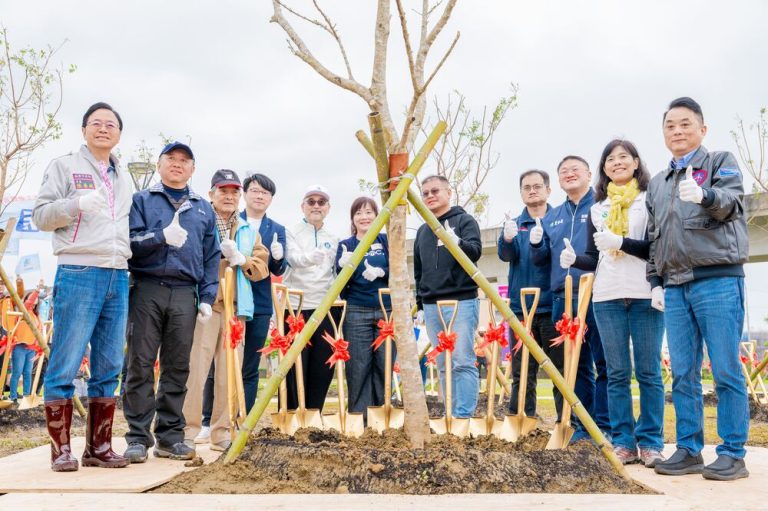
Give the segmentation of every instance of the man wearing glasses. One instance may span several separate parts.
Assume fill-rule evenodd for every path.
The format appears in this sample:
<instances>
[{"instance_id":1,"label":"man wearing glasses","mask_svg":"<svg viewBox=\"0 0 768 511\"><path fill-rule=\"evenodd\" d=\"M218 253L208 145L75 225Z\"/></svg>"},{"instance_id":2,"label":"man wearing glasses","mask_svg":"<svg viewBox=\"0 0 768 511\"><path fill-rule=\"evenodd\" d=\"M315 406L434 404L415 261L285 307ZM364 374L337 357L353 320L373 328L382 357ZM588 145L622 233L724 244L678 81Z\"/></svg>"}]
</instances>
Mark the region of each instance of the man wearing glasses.
<instances>
[{"instance_id":1,"label":"man wearing glasses","mask_svg":"<svg viewBox=\"0 0 768 511\"><path fill-rule=\"evenodd\" d=\"M329 194L326 188L320 185L312 185L306 190L301 206L304 217L302 221L286 231L286 248L285 255L289 268L285 271L284 283L291 289L298 289L304 292L302 315L306 322L319 304L334 281L334 262L339 239L325 228L324 221L330 210ZM332 348L322 337L323 333L334 331L326 315L302 352L302 360L304 376L306 407L322 410L326 395L333 376L333 368L325 363L332 354ZM297 408L298 404L295 371L292 367L286 379L288 391L287 405L289 409ZM294 297L291 302L295 310L298 302Z\"/></svg>"},{"instance_id":2,"label":"man wearing glasses","mask_svg":"<svg viewBox=\"0 0 768 511\"><path fill-rule=\"evenodd\" d=\"M529 247L529 237L531 231L552 208L547 202L551 192L549 175L545 171L533 169L522 173L520 177L521 196L525 207L516 219L507 218L503 225L503 229L498 241L498 255L501 260L509 263L508 285L511 310L522 320L522 309L520 301L520 288L535 287L541 290L540 300L532 321L532 336L562 373L564 354L563 344L552 346L550 340L558 336L552 320L552 297L550 287L550 265L537 266L532 263ZM524 405L525 415L533 417L536 411L536 390L538 363L531 355L529 359L527 390ZM518 415L518 395L522 350L517 350L512 359L512 368L513 380L509 406L510 413ZM553 386L553 394L557 413L559 418L562 408L562 396L557 387Z\"/></svg>"},{"instance_id":3,"label":"man wearing glasses","mask_svg":"<svg viewBox=\"0 0 768 511\"><path fill-rule=\"evenodd\" d=\"M422 313L432 345L437 345L439 332L443 330L436 304L438 300L459 300L458 312L448 307L441 309L446 323L457 313L454 329L457 335L452 361L453 380L452 385L453 391L452 414L458 418L468 418L474 415L479 387L479 377L473 345L479 317L478 287L428 226L424 224L418 229L414 245L414 273L418 308ZM422 195L427 206L466 255L474 262L480 259L482 248L479 227L475 219L459 206L451 206L451 192L448 181L444 176L432 175L422 180ZM445 381L444 353L437 358L442 377L441 382Z\"/></svg>"},{"instance_id":4,"label":"man wearing glasses","mask_svg":"<svg viewBox=\"0 0 768 511\"><path fill-rule=\"evenodd\" d=\"M550 285L552 292L552 321L561 320L565 307L564 291L566 274L573 276L573 297L577 296L579 278L584 272L571 267L575 259L575 254L584 254L587 242L587 222L594 199L594 193L590 185L591 172L586 160L579 156L569 155L562 159L557 168L559 183L567 197L564 203L551 209L543 220L530 230L529 239L534 265L550 268ZM576 394L599 428L610 438L610 426L607 403L607 366L599 334L590 302L586 321L587 325L584 342L581 347L575 390ZM575 429L571 442L590 437L582 424L574 416L573 421Z\"/></svg>"},{"instance_id":5,"label":"man wearing glasses","mask_svg":"<svg viewBox=\"0 0 768 511\"><path fill-rule=\"evenodd\" d=\"M130 239L133 256L129 262L134 284L131 292L127 344L128 367L124 403L124 414L129 426L126 438L128 445L125 455L133 463L141 463L147 460L147 448L154 446L154 456L179 460L190 459L196 454L194 448L184 444L184 421L183 410L196 320L202 323L210 320L218 288L218 271L221 254L216 233L216 220L211 204L187 186L195 169L193 153L189 146L179 142L172 142L165 146L159 157L158 170L161 182L134 195L130 215ZM159 354L160 375L156 394L153 388L155 362ZM150 431L154 419L154 432Z\"/></svg>"},{"instance_id":6,"label":"man wearing glasses","mask_svg":"<svg viewBox=\"0 0 768 511\"><path fill-rule=\"evenodd\" d=\"M131 253L128 237L128 217L131 205L132 183L128 173L122 169L112 150L120 141L123 125L121 118L107 103L96 103L87 110L82 121L82 132L86 142L79 151L53 160L46 170L33 213L33 221L42 231L54 231L53 248L58 261L54 290L54 331L49 363L44 382L46 423L51 440L51 467L53 471L78 471L78 460L71 454L70 431L73 407L74 381L89 343L91 347L91 376L88 387L88 417L83 465L112 468L128 466L128 460L112 451L111 436L117 383L122 364L128 304L128 263Z\"/></svg>"}]
</instances>

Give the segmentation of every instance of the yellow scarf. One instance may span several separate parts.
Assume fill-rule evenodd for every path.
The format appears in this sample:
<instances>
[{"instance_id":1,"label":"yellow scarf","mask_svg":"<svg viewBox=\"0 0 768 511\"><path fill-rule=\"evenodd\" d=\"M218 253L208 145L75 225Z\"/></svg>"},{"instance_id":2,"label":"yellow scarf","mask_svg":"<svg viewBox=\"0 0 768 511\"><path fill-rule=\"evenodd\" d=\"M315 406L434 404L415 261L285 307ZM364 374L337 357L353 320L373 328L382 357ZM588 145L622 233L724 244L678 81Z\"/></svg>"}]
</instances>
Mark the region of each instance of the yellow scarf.
<instances>
[{"instance_id":1,"label":"yellow scarf","mask_svg":"<svg viewBox=\"0 0 768 511\"><path fill-rule=\"evenodd\" d=\"M610 209L604 226L616 234L623 236L627 236L629 232L629 222L628 215L630 206L640 192L637 181L634 177L630 182L622 186L617 186L612 182L608 184L607 190L607 194L610 200Z\"/></svg>"}]
</instances>

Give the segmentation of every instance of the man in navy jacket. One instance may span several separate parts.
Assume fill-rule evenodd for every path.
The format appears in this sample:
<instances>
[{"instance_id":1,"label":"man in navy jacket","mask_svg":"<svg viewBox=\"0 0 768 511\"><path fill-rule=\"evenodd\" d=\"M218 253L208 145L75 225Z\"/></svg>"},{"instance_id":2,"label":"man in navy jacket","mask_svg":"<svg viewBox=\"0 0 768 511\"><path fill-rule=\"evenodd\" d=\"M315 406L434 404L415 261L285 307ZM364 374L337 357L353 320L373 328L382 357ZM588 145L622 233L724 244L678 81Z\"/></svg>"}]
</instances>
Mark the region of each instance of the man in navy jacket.
<instances>
[{"instance_id":1,"label":"man in navy jacket","mask_svg":"<svg viewBox=\"0 0 768 511\"><path fill-rule=\"evenodd\" d=\"M134 280L129 300L127 371L124 412L129 428L125 438L129 445L124 455L133 463L141 463L147 460L147 448L154 445L154 456L181 460L194 458L195 450L183 444L185 422L182 410L185 397L196 316L201 322L210 319L218 288L218 270L221 254L216 236L216 220L210 203L186 186L194 170L194 157L190 147L177 141L165 146L159 157L158 170L162 182L135 194L129 217L132 257L128 264ZM160 375L156 395L153 390L154 366L159 351ZM155 415L154 435L150 431Z\"/></svg>"},{"instance_id":2,"label":"man in navy jacket","mask_svg":"<svg viewBox=\"0 0 768 511\"><path fill-rule=\"evenodd\" d=\"M549 175L545 171L533 169L522 173L520 177L521 196L525 206L517 219L507 219L498 241L498 255L501 260L509 263L508 285L510 302L510 309L523 321L522 309L520 301L520 289L528 287L539 288L541 293L537 308L531 323L531 332L533 337L560 371L563 371L563 345L552 346L550 340L558 336L552 320L552 297L550 287L550 264L537 266L532 263L529 242L530 230L536 226L535 219L544 217L551 209L547 201L551 192ZM529 359L527 390L524 405L525 415L534 416L536 411L536 377L539 365L531 355ZM522 350L519 350L512 358L513 381L509 407L510 413L518 414L518 395ZM553 394L558 417L562 408L562 394L553 386ZM509 339L513 338L510 331Z\"/></svg>"},{"instance_id":3,"label":"man in navy jacket","mask_svg":"<svg viewBox=\"0 0 768 511\"><path fill-rule=\"evenodd\" d=\"M551 269L550 278L552 293L552 318L556 323L561 317L565 309L564 298L565 277L569 273L573 278L574 315L579 279L583 272L574 268L562 269L559 258L568 239L577 254L585 252L587 240L587 222L594 199L593 191L589 184L592 175L585 159L573 155L564 157L558 166L558 177L560 185L567 195L566 201L549 212L541 223L530 230L530 243L533 262L539 266L549 265ZM607 368L600 337L590 303L587 318L587 329L581 349L575 392L600 429L610 434L610 425L607 406ZM583 426L574 416L573 422L576 430L573 441L589 437Z\"/></svg>"}]
</instances>

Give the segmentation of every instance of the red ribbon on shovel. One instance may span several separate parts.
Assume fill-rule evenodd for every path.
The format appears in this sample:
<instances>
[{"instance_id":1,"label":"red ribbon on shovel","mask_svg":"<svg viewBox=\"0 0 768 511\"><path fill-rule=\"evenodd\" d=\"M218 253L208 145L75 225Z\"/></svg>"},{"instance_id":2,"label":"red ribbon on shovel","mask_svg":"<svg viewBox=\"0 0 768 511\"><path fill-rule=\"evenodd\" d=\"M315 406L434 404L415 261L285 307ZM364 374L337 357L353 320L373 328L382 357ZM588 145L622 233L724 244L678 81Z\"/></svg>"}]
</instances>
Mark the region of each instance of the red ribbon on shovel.
<instances>
[{"instance_id":1,"label":"red ribbon on shovel","mask_svg":"<svg viewBox=\"0 0 768 511\"><path fill-rule=\"evenodd\" d=\"M445 351L454 352L457 336L456 332L447 333L441 330L438 334L438 345L426 355L428 363L436 364L436 357L441 353Z\"/></svg>"},{"instance_id":2,"label":"red ribbon on shovel","mask_svg":"<svg viewBox=\"0 0 768 511\"><path fill-rule=\"evenodd\" d=\"M286 354L291 345L291 340L290 336L286 336L280 335L277 329L274 327L270 333L270 344L259 351L266 355L268 355L273 352L280 350L282 356Z\"/></svg>"},{"instance_id":3,"label":"red ribbon on shovel","mask_svg":"<svg viewBox=\"0 0 768 511\"><path fill-rule=\"evenodd\" d=\"M0 355L2 355L7 349L9 353L11 353L16 343L13 338L9 341L5 334L0 340Z\"/></svg>"},{"instance_id":4,"label":"red ribbon on shovel","mask_svg":"<svg viewBox=\"0 0 768 511\"><path fill-rule=\"evenodd\" d=\"M351 359L348 349L349 343L342 338L336 339L327 332L324 332L323 339L330 344L333 350L333 354L327 359L326 363L332 368L337 361L345 362Z\"/></svg>"},{"instance_id":5,"label":"red ribbon on shovel","mask_svg":"<svg viewBox=\"0 0 768 511\"><path fill-rule=\"evenodd\" d=\"M564 312L562 318L555 325L555 329L562 335L550 341L552 346L557 346L563 343L568 337L571 341L575 341L580 327L581 326L579 318L570 319ZM584 327L584 333L587 330L586 325Z\"/></svg>"},{"instance_id":6,"label":"red ribbon on shovel","mask_svg":"<svg viewBox=\"0 0 768 511\"><path fill-rule=\"evenodd\" d=\"M31 344L33 345L28 345L27 349L31 350L35 352L35 355L33 359L33 362L39 359L39 357L43 355L44 351L43 348L36 344Z\"/></svg>"},{"instance_id":7,"label":"red ribbon on shovel","mask_svg":"<svg viewBox=\"0 0 768 511\"><path fill-rule=\"evenodd\" d=\"M505 332L505 328L502 324L495 328L490 322L483 337L483 341L479 344L479 348L483 350L492 343L496 342L503 348L509 345L507 339Z\"/></svg>"},{"instance_id":8,"label":"red ribbon on shovel","mask_svg":"<svg viewBox=\"0 0 768 511\"><path fill-rule=\"evenodd\" d=\"M85 373L86 370L89 366L89 360L87 356L84 356L81 362L81 364L79 370L80 372Z\"/></svg>"},{"instance_id":9,"label":"red ribbon on shovel","mask_svg":"<svg viewBox=\"0 0 768 511\"><path fill-rule=\"evenodd\" d=\"M386 338L394 337L394 321L387 322L382 319L378 321L377 325L379 329L379 334L372 343L373 351L375 351L388 339Z\"/></svg>"},{"instance_id":10,"label":"red ribbon on shovel","mask_svg":"<svg viewBox=\"0 0 768 511\"><path fill-rule=\"evenodd\" d=\"M230 320L230 344L232 349L236 349L237 347L244 338L245 328L244 324L237 319L238 318L233 316Z\"/></svg>"}]
</instances>

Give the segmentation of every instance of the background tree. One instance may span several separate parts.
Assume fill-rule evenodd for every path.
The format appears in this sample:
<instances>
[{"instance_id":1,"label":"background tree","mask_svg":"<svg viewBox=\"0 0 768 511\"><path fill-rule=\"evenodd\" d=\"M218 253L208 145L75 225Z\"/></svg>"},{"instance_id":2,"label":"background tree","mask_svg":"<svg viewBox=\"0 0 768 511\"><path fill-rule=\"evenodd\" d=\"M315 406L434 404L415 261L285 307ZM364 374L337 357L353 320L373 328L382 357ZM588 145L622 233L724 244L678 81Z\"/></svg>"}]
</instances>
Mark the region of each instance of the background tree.
<instances>
[{"instance_id":1,"label":"background tree","mask_svg":"<svg viewBox=\"0 0 768 511\"><path fill-rule=\"evenodd\" d=\"M136 147L135 152L127 166L135 187L137 191L143 190L150 187L153 183L156 171L157 159L155 155L155 150L147 144L146 140L142 139ZM159 134L160 142L160 148L173 141L172 137L165 136L162 132ZM161 148L157 150L158 155Z\"/></svg>"},{"instance_id":2,"label":"background tree","mask_svg":"<svg viewBox=\"0 0 768 511\"><path fill-rule=\"evenodd\" d=\"M768 140L768 120L766 116L767 110L765 106L759 110L758 121L746 125L742 119L738 118L736 129L730 132L736 144L739 157L746 170L755 180L752 189L753 193L768 192L768 155L766 155L766 147Z\"/></svg>"},{"instance_id":3,"label":"background tree","mask_svg":"<svg viewBox=\"0 0 768 511\"><path fill-rule=\"evenodd\" d=\"M454 90L447 98L443 106L436 96L433 101L435 121L427 120L422 131L426 136L438 121L444 121L447 125L446 133L431 154L437 173L447 178L453 191L452 198L453 204L462 207L479 220L486 215L489 195L481 190L488 175L498 162L499 154L493 151L494 137L499 126L509 111L517 106L517 88L513 83L509 95L501 98L491 110L485 105L480 116L476 117L467 105L466 98L461 92Z\"/></svg>"},{"instance_id":4,"label":"background tree","mask_svg":"<svg viewBox=\"0 0 768 511\"><path fill-rule=\"evenodd\" d=\"M26 178L33 162L32 155L48 141L60 138L63 129L57 119L63 101L63 77L65 72L62 66L58 66L52 61L64 43L56 48L49 46L42 49L27 47L17 50L12 47L5 27L0 27L0 121L0 203L6 204L11 202L5 199L15 197ZM71 73L77 68L71 64L66 72Z\"/></svg>"},{"instance_id":5,"label":"background tree","mask_svg":"<svg viewBox=\"0 0 768 511\"><path fill-rule=\"evenodd\" d=\"M370 85L364 85L355 78L350 61L337 27L316 0L312 0L313 14L302 13L280 0L273 0L273 16L271 21L279 25L287 35L289 50L328 81L359 96L372 111L380 114L390 156L408 154L412 151L415 140L421 129L425 113L427 88L452 51L459 38L458 32L432 71L426 72L426 60L435 42L447 23L456 4L456 0L448 0L436 3L425 0L419 3L420 10L410 15L419 21L416 40L412 41L406 12L402 0L395 0L400 29L404 42L413 94L405 112L402 129L398 131L392 117L387 94L387 55L391 18L391 0L378 0L374 31L374 43ZM413 447L420 448L430 437L427 410L421 380L410 312L411 294L405 249L406 219L406 206L400 204L392 214L388 228L390 256L390 283L397 348L404 390L403 397L406 410L405 431ZM310 23L326 32L336 43L344 64L344 71L336 74L317 59L288 20L286 13L301 21ZM430 26L430 19L434 14L437 20Z\"/></svg>"}]
</instances>

